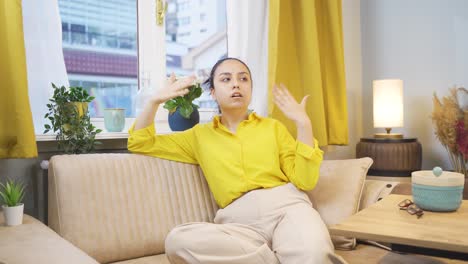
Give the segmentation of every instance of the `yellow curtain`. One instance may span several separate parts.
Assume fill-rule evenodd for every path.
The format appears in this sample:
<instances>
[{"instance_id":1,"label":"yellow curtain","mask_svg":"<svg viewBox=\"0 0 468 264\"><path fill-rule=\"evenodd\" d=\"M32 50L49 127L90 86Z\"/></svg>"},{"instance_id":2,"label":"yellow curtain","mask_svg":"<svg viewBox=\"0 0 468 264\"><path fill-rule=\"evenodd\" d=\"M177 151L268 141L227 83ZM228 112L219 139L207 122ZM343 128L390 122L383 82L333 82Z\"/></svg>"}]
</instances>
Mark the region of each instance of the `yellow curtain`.
<instances>
[{"instance_id":1,"label":"yellow curtain","mask_svg":"<svg viewBox=\"0 0 468 264\"><path fill-rule=\"evenodd\" d=\"M21 0L0 0L0 94L0 158L28 158L37 156L37 149L28 94L25 54L22 21L22 9Z\"/></svg>"},{"instance_id":2,"label":"yellow curtain","mask_svg":"<svg viewBox=\"0 0 468 264\"><path fill-rule=\"evenodd\" d=\"M311 95L307 103L307 111L312 121L314 136L318 140L320 145L327 145L332 144L339 145L348 144L348 127L343 45L342 22L342 11L341 0L270 0L269 15L269 78L268 83L271 90L273 83L284 83L299 102L307 94ZM269 115L283 122L294 136L296 132L294 124L288 120L274 104L269 92Z\"/></svg>"}]
</instances>

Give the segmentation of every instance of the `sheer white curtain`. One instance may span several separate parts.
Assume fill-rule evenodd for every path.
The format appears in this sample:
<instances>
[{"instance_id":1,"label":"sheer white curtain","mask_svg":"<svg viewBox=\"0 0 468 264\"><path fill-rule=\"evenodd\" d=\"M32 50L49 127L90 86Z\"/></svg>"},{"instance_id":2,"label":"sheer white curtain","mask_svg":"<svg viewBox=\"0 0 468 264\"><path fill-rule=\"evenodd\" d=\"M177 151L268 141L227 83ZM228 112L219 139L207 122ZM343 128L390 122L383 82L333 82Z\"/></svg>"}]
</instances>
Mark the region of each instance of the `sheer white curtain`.
<instances>
[{"instance_id":1,"label":"sheer white curtain","mask_svg":"<svg viewBox=\"0 0 468 264\"><path fill-rule=\"evenodd\" d=\"M267 76L268 72L268 0L226 0L227 18L228 56L238 58L244 61L249 67L252 73L253 86L252 101L250 107L262 116L267 116L268 94L268 80Z\"/></svg>"},{"instance_id":2,"label":"sheer white curtain","mask_svg":"<svg viewBox=\"0 0 468 264\"><path fill-rule=\"evenodd\" d=\"M68 87L69 83L65 66L62 48L62 33L61 22L57 0L23 0L22 3L24 36L26 56L28 85L31 109L33 116L34 125L36 134L42 134L46 121L43 117L47 111L46 105L52 93L51 82L59 86L63 85Z\"/></svg>"}]
</instances>

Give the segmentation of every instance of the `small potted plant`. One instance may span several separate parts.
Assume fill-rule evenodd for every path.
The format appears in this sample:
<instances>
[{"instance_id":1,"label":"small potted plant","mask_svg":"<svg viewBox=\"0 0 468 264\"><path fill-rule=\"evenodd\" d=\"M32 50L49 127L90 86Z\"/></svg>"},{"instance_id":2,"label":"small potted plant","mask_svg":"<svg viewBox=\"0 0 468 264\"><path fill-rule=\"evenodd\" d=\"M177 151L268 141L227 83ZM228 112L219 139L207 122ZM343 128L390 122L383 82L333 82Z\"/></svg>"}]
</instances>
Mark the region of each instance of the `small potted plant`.
<instances>
[{"instance_id":1,"label":"small potted plant","mask_svg":"<svg viewBox=\"0 0 468 264\"><path fill-rule=\"evenodd\" d=\"M202 90L200 83L196 83L189 87L189 91L186 95L177 97L167 101L164 105L164 108L168 110L169 112L168 120L171 130L176 131L182 131L190 128L196 125L199 121L199 114L197 105L193 104L193 100L201 96Z\"/></svg>"},{"instance_id":2,"label":"small potted plant","mask_svg":"<svg viewBox=\"0 0 468 264\"><path fill-rule=\"evenodd\" d=\"M48 105L48 113L44 116L52 123L45 125L44 133L52 131L56 134L56 138L58 142L58 149L68 154L75 154L88 153L94 151L95 145L101 143L95 140L95 136L103 130L97 128L90 122L90 116L88 112L88 103L92 101L94 97L90 96L86 90L81 87L71 87L67 90L64 86L58 87L53 83L54 93Z\"/></svg>"},{"instance_id":3,"label":"small potted plant","mask_svg":"<svg viewBox=\"0 0 468 264\"><path fill-rule=\"evenodd\" d=\"M2 206L3 212L4 212L5 222L7 226L14 226L22 224L24 208L24 204L21 203L24 197L24 185L20 182L16 182L12 180L8 180L5 184L0 183L0 195L4 203Z\"/></svg>"}]
</instances>

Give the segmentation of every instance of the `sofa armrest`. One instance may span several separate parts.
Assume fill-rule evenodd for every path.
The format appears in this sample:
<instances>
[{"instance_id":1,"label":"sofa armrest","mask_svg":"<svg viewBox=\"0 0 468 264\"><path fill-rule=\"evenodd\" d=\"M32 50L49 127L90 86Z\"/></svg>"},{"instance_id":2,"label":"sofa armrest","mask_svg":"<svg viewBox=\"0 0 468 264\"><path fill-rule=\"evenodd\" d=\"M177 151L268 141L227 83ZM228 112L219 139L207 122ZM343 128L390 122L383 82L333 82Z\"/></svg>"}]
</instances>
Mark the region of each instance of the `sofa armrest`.
<instances>
[{"instance_id":1,"label":"sofa armrest","mask_svg":"<svg viewBox=\"0 0 468 264\"><path fill-rule=\"evenodd\" d=\"M18 226L10 227L4 225L3 212L0 211L0 263L11 264L27 264L31 263L38 264L61 264L65 263L72 264L99 264L95 260L58 235L52 230L36 219L28 215L24 215L23 224Z\"/></svg>"},{"instance_id":2,"label":"sofa armrest","mask_svg":"<svg viewBox=\"0 0 468 264\"><path fill-rule=\"evenodd\" d=\"M374 180L366 179L363 189L360 202L359 210L366 208L386 196L390 194L393 190L399 183L394 181Z\"/></svg>"}]
</instances>

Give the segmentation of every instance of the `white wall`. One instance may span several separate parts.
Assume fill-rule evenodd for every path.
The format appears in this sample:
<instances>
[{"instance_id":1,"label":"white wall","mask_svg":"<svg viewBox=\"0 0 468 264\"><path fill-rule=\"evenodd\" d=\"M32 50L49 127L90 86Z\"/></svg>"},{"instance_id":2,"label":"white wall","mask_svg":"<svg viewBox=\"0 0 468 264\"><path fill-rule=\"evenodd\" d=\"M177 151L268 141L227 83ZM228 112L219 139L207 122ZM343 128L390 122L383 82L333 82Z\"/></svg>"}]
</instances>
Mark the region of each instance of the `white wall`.
<instances>
[{"instance_id":1,"label":"white wall","mask_svg":"<svg viewBox=\"0 0 468 264\"><path fill-rule=\"evenodd\" d=\"M349 146L329 146L325 148L325 159L347 159L355 157L355 147L360 138L363 135L362 130L362 69L360 15L360 0L343 0L342 4L344 51L346 81L348 105L349 141Z\"/></svg>"},{"instance_id":2,"label":"white wall","mask_svg":"<svg viewBox=\"0 0 468 264\"><path fill-rule=\"evenodd\" d=\"M408 137L417 137L423 146L423 169L429 169L436 165L440 165L447 170L451 168L446 151L437 140L434 135L434 131L430 117L432 112L432 96L435 91L440 96L448 95L448 89L454 85L468 86L468 0L393 0L389 1L379 0L361 0L362 57L363 75L362 81L363 93L362 115L364 136L369 136L378 131L373 128L372 117L372 80L387 78L398 78L404 80L404 128L395 129Z\"/></svg>"}]
</instances>

